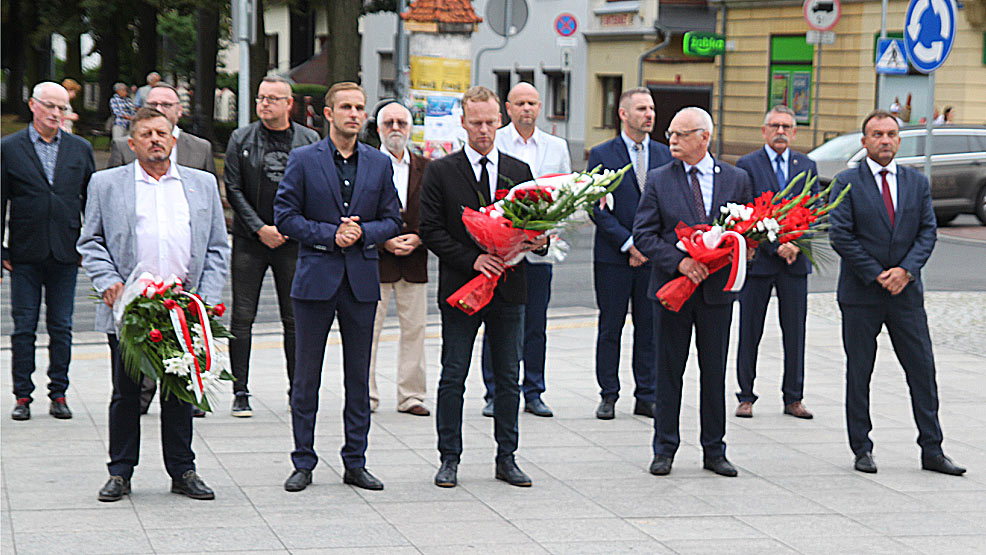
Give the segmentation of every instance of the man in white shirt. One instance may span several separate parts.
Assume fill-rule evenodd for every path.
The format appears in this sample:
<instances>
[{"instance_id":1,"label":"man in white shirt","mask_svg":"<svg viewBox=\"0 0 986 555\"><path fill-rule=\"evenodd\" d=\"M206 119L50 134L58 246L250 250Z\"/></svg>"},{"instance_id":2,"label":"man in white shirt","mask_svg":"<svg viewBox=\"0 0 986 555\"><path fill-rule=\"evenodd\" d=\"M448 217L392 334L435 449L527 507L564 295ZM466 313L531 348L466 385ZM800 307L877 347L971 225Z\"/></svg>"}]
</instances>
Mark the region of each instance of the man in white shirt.
<instances>
[{"instance_id":1,"label":"man in white shirt","mask_svg":"<svg viewBox=\"0 0 986 555\"><path fill-rule=\"evenodd\" d=\"M126 370L122 361L112 310L124 288L124 282L136 269L164 277L175 274L187 290L195 291L210 305L219 304L227 270L229 251L223 212L215 177L205 172L173 164L169 157L174 144L171 122L161 113L147 107L138 111L131 128L130 145L137 157L137 162L95 173L89 184L84 226L77 246L85 270L104 303L96 308L96 329L108 334L112 360L113 393L109 411L109 479L99 493L100 501L116 501L130 493L130 480L139 458L140 434L140 381L131 377L136 372ZM172 395L161 395L161 438L165 467L172 479L171 491L196 499L214 499L214 494L196 473L192 448L192 406Z\"/></svg>"},{"instance_id":2,"label":"man in white shirt","mask_svg":"<svg viewBox=\"0 0 986 555\"><path fill-rule=\"evenodd\" d=\"M527 163L535 177L557 173L568 173L572 170L567 141L542 131L535 126L541 107L539 92L530 83L520 82L510 90L505 105L512 122L498 131L494 140L498 149ZM525 309L523 351L522 356L524 375L521 390L525 400L525 412L544 417L550 417L554 414L541 398L545 390L544 376L546 341L546 314L550 298L552 271L551 261L546 257L528 254L525 260L528 299ZM495 386L489 348L484 336L482 364L483 376L486 388L484 416L493 417L494 409Z\"/></svg>"}]
</instances>

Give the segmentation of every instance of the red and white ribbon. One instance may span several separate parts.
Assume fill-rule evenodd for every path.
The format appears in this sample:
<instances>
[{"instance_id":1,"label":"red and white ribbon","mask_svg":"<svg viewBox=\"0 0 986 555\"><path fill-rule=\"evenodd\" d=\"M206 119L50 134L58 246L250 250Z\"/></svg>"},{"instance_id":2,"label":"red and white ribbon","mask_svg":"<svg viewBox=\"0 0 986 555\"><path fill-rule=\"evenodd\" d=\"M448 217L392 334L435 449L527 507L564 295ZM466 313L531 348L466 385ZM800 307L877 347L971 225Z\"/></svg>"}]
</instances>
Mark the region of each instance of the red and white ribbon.
<instances>
[{"instance_id":1,"label":"red and white ribbon","mask_svg":"<svg viewBox=\"0 0 986 555\"><path fill-rule=\"evenodd\" d=\"M739 292L744 286L746 274L747 256L747 246L746 239L740 234L734 231L726 230L719 226L714 226L707 231L696 230L692 235L693 242L699 239L710 250L717 248L726 243L731 250L732 260L729 277L723 291L732 292Z\"/></svg>"}]
</instances>

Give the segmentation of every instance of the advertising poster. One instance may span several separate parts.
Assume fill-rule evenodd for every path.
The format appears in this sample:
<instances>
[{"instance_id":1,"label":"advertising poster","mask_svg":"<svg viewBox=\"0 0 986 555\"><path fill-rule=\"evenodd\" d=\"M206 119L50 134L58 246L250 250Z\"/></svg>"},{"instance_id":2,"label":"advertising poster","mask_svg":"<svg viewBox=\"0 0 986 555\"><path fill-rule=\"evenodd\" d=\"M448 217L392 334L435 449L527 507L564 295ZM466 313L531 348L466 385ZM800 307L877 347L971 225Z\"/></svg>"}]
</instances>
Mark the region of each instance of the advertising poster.
<instances>
[{"instance_id":1,"label":"advertising poster","mask_svg":"<svg viewBox=\"0 0 986 555\"><path fill-rule=\"evenodd\" d=\"M794 72L791 74L790 89L790 101L789 106L795 113L795 118L798 124L810 124L811 112L810 90L811 76L810 72Z\"/></svg>"},{"instance_id":2,"label":"advertising poster","mask_svg":"<svg viewBox=\"0 0 986 555\"><path fill-rule=\"evenodd\" d=\"M412 148L431 158L439 158L460 148L466 141L465 133L461 126L461 96L469 88L471 79L471 60L420 56L410 56L410 74L411 86L409 107L412 114Z\"/></svg>"},{"instance_id":3,"label":"advertising poster","mask_svg":"<svg viewBox=\"0 0 986 555\"><path fill-rule=\"evenodd\" d=\"M463 93L469 88L471 76L471 60L419 56L410 56L410 69L411 89Z\"/></svg>"},{"instance_id":4,"label":"advertising poster","mask_svg":"<svg viewBox=\"0 0 986 555\"><path fill-rule=\"evenodd\" d=\"M770 89L770 108L779 105L788 105L789 72L785 71L777 71L772 74Z\"/></svg>"}]
</instances>

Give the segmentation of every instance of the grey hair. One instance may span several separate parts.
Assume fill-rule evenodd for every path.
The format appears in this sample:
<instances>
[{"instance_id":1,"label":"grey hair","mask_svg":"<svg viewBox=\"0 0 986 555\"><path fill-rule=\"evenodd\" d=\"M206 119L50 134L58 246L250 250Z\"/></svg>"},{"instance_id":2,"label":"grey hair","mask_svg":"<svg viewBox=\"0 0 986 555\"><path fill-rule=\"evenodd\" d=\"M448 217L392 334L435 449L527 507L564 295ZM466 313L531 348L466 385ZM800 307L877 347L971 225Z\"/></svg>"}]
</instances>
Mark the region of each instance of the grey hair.
<instances>
[{"instance_id":1,"label":"grey hair","mask_svg":"<svg viewBox=\"0 0 986 555\"><path fill-rule=\"evenodd\" d=\"M789 115L794 121L795 128L797 126L796 115L792 109L785 105L776 105L769 110L765 115L763 125L766 125L771 115L777 113Z\"/></svg>"},{"instance_id":2,"label":"grey hair","mask_svg":"<svg viewBox=\"0 0 986 555\"><path fill-rule=\"evenodd\" d=\"M152 77L156 77L160 80L161 79L161 75L157 72L153 71L147 75L145 79L148 83L150 81Z\"/></svg>"},{"instance_id":3,"label":"grey hair","mask_svg":"<svg viewBox=\"0 0 986 555\"><path fill-rule=\"evenodd\" d=\"M698 117L700 124L700 128L706 131L711 135L713 135L714 129L713 121L711 115L705 110L696 106L684 107L676 113L675 117L682 114L690 113Z\"/></svg>"},{"instance_id":4,"label":"grey hair","mask_svg":"<svg viewBox=\"0 0 986 555\"><path fill-rule=\"evenodd\" d=\"M651 96L650 90L644 87L636 87L623 91L620 96L618 102L618 106L622 108L626 108L625 104L629 102L631 97L637 94L642 94L646 95Z\"/></svg>"},{"instance_id":5,"label":"grey hair","mask_svg":"<svg viewBox=\"0 0 986 555\"><path fill-rule=\"evenodd\" d=\"M113 85L113 88L114 92L118 91L121 89L125 89L129 87L124 83L122 82L118 82Z\"/></svg>"},{"instance_id":6,"label":"grey hair","mask_svg":"<svg viewBox=\"0 0 986 555\"><path fill-rule=\"evenodd\" d=\"M261 83L272 83L281 84L285 85L288 89L290 95L293 91L292 86L293 82L290 80L284 77L276 75L269 75L264 77L261 81Z\"/></svg>"},{"instance_id":7,"label":"grey hair","mask_svg":"<svg viewBox=\"0 0 986 555\"><path fill-rule=\"evenodd\" d=\"M54 88L59 90L67 95L68 93L66 89L61 85L57 83L49 81L44 81L36 84L32 90L32 98L38 98L47 89Z\"/></svg>"},{"instance_id":8,"label":"grey hair","mask_svg":"<svg viewBox=\"0 0 986 555\"><path fill-rule=\"evenodd\" d=\"M409 126L413 125L413 119L409 109L407 109L404 105L397 101L396 101L385 104L379 111L376 120L377 127L381 126L383 113L387 110L396 105L397 107L401 108L406 115L406 120Z\"/></svg>"}]
</instances>

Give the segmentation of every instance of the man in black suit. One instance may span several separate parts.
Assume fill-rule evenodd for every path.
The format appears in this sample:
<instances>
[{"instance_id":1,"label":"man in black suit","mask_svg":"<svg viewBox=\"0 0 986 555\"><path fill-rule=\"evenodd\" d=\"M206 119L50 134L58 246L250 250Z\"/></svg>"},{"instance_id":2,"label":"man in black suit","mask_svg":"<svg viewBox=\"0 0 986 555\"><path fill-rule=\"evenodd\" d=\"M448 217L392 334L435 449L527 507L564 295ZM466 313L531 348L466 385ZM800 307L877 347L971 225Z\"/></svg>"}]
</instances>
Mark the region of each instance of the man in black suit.
<instances>
[{"instance_id":1,"label":"man in black suit","mask_svg":"<svg viewBox=\"0 0 986 555\"><path fill-rule=\"evenodd\" d=\"M494 433L498 445L495 477L516 486L531 486L531 480L516 464L514 457L518 442L519 368L523 339L526 281L523 264L510 269L501 257L483 252L469 236L461 219L463 207L475 209L492 203L496 190L533 179L529 165L498 150L493 140L500 125L499 98L487 88L478 86L468 90L462 98L462 125L468 136L468 143L463 149L428 164L422 182L420 233L425 245L440 258L438 298L442 320L442 371L438 391L436 415L441 466L434 483L440 487L454 487L457 483L457 468L462 450L461 428L464 390L477 331L483 323L490 342L496 393L494 401ZM505 273L496 287L492 302L471 316L446 303L446 298L479 273L491 277ZM527 245L530 250L543 247L547 241L540 239Z\"/></svg>"},{"instance_id":2,"label":"man in black suit","mask_svg":"<svg viewBox=\"0 0 986 555\"><path fill-rule=\"evenodd\" d=\"M842 315L843 344L846 355L846 416L850 446L855 456L855 470L875 474L877 468L872 455L873 444L869 437L872 426L869 414L869 386L876 354L876 338L885 324L910 389L913 413L919 432L917 441L921 448L922 469L959 476L966 470L954 464L942 451L943 436L938 418L938 401L935 364L923 301L923 287L920 272L932 253L936 239L936 224L928 179L913 169L898 165L894 159L900 144L899 126L893 114L878 109L868 115L862 126L862 143L868 153L864 163L837 174L831 195L837 195L851 183L852 187L842 203L830 213L830 242L841 258L837 297Z\"/></svg>"},{"instance_id":3,"label":"man in black suit","mask_svg":"<svg viewBox=\"0 0 986 555\"><path fill-rule=\"evenodd\" d=\"M736 294L722 291L729 274L728 266L710 275L708 267L677 248L676 227L680 221L690 226L710 223L727 202L746 203L751 199L751 185L747 172L713 159L707 149L714 127L711 117L702 108L690 107L677 112L666 132L674 162L648 173L646 187L633 226L634 244L652 262L648 297L657 303L656 292L666 283L683 275L699 286L677 313L655 303L655 328L659 338L657 364L657 408L654 419L653 460L649 471L656 475L668 475L680 442L679 421L683 378L694 326L699 362L701 391L700 395L701 441L705 468L723 476L737 476L737 471L725 457L725 372L732 307Z\"/></svg>"},{"instance_id":4,"label":"man in black suit","mask_svg":"<svg viewBox=\"0 0 986 555\"><path fill-rule=\"evenodd\" d=\"M34 385L32 377L35 368L35 339L43 288L45 293L47 331L49 335L49 381L50 415L60 419L70 419L72 415L65 398L71 354L73 306L79 256L74 248L79 234L89 178L94 170L93 148L87 141L59 130L65 114L69 109L69 94L62 86L52 82L42 82L35 86L28 104L34 118L28 127L3 139L0 157L2 176L2 203L0 207L0 243L7 226L8 201L10 213L8 246L2 248L2 267L11 273L11 309L15 328L11 336L11 367L16 404L11 415L14 420L29 420Z\"/></svg>"},{"instance_id":5,"label":"man in black suit","mask_svg":"<svg viewBox=\"0 0 986 555\"><path fill-rule=\"evenodd\" d=\"M759 346L772 289L776 289L784 353L784 372L782 386L784 413L803 419L811 419L814 415L803 406L805 328L807 309L807 277L811 270L811 264L794 243L779 243L764 242L758 247L757 254L748 267L746 282L740 296L740 330L737 359L737 376L740 390L737 394L739 403L735 416L749 418L753 416L753 405L758 397L753 393ZM778 104L766 114L762 131L766 146L740 158L736 166L749 173L753 186L753 196L757 197L766 192L778 193L784 189L792 178L804 171L817 177L817 164L806 156L788 148L798 132L793 110ZM802 188L797 186L790 196L798 194Z\"/></svg>"},{"instance_id":6,"label":"man in black suit","mask_svg":"<svg viewBox=\"0 0 986 555\"><path fill-rule=\"evenodd\" d=\"M593 271L597 305L599 309L595 364L601 399L596 412L596 418L607 420L615 418L615 405L620 392L619 369L622 331L626 321L627 310L631 303L634 332L632 363L635 386L634 414L653 418L655 399L655 340L652 307L646 296L650 267L648 260L635 245L631 229L642 193L647 172L672 161L668 147L649 138L654 124L654 101L647 88L635 88L622 92L619 102L619 115L622 127L621 135L590 150L588 169L601 165L606 169L619 170L632 162L633 167L614 191L612 206L594 208L592 216L596 224L593 255Z\"/></svg>"}]
</instances>

